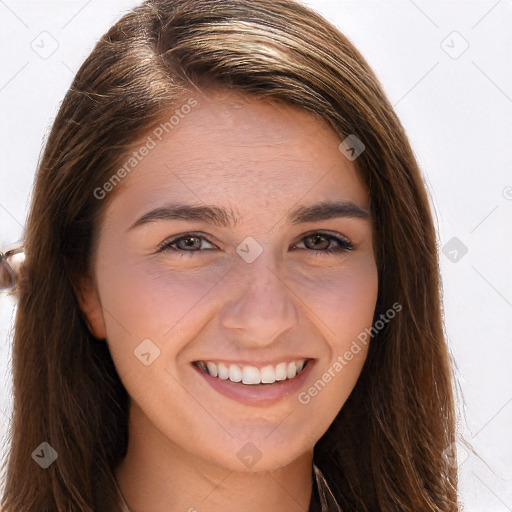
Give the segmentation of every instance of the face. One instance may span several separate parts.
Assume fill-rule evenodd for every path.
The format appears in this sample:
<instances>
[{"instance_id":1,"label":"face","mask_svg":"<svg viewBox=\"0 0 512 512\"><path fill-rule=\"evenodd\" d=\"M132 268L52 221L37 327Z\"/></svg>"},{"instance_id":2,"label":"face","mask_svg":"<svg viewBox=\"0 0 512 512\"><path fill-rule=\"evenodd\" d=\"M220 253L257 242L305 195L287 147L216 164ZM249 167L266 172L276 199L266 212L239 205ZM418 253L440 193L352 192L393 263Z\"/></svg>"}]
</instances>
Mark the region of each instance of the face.
<instances>
[{"instance_id":1,"label":"face","mask_svg":"<svg viewBox=\"0 0 512 512\"><path fill-rule=\"evenodd\" d=\"M146 134L137 148L150 148L119 184L102 220L93 261L94 283L82 300L95 336L106 339L118 372L130 396L132 429L161 440L163 449L181 451L193 459L238 471L265 470L281 467L310 451L329 427L355 385L367 353L367 346L359 343L359 350L352 350L354 340L372 324L378 285L369 197L353 163L337 149L341 141L323 122L295 107L211 91L208 96L186 97L172 126Z\"/></svg>"}]
</instances>

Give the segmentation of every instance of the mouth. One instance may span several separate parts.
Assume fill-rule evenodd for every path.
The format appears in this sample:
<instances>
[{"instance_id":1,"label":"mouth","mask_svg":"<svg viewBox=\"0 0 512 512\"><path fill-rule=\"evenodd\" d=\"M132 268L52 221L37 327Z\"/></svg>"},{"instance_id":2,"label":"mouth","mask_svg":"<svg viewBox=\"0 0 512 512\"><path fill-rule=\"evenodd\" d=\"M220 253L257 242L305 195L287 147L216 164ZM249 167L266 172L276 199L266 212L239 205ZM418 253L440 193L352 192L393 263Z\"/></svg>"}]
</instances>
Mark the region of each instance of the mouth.
<instances>
[{"instance_id":1,"label":"mouth","mask_svg":"<svg viewBox=\"0 0 512 512\"><path fill-rule=\"evenodd\" d=\"M192 363L206 374L214 378L244 385L260 385L269 386L280 382L293 380L303 372L306 368L311 359L299 359L288 362L283 362L273 365L268 365L258 368L257 366L200 360Z\"/></svg>"},{"instance_id":2,"label":"mouth","mask_svg":"<svg viewBox=\"0 0 512 512\"><path fill-rule=\"evenodd\" d=\"M315 365L316 359L303 358L279 362L275 364L268 364L260 367L247 364L205 360L194 361L191 365L202 381L219 393L230 399L249 406L270 407L278 404L288 397L296 395L302 388L306 386Z\"/></svg>"}]
</instances>

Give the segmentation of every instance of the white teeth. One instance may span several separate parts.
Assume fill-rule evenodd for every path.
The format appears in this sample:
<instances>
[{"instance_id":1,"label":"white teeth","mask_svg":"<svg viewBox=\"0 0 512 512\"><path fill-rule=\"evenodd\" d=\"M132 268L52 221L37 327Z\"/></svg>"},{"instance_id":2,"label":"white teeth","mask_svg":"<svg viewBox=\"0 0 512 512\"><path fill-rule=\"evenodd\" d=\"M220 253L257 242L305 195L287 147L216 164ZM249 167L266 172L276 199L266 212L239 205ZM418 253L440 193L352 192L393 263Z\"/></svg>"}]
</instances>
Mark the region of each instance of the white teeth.
<instances>
[{"instance_id":1,"label":"white teeth","mask_svg":"<svg viewBox=\"0 0 512 512\"><path fill-rule=\"evenodd\" d=\"M211 375L215 377L217 377L218 374L216 365L215 364L211 362L207 362L207 367L210 374Z\"/></svg>"},{"instance_id":2,"label":"white teeth","mask_svg":"<svg viewBox=\"0 0 512 512\"><path fill-rule=\"evenodd\" d=\"M275 375L275 371L273 366L269 365L269 366L262 367L260 371L261 379L261 383L274 383L276 380Z\"/></svg>"},{"instance_id":3,"label":"white teeth","mask_svg":"<svg viewBox=\"0 0 512 512\"><path fill-rule=\"evenodd\" d=\"M296 376L297 372L296 371L296 366L295 362L290 362L287 367L287 378L290 379Z\"/></svg>"},{"instance_id":4,"label":"white teeth","mask_svg":"<svg viewBox=\"0 0 512 512\"><path fill-rule=\"evenodd\" d=\"M229 376L229 372L227 366L222 363L219 363L217 366L218 373L218 377L223 380L227 380Z\"/></svg>"},{"instance_id":5,"label":"white teeth","mask_svg":"<svg viewBox=\"0 0 512 512\"><path fill-rule=\"evenodd\" d=\"M286 380L287 376L287 364L285 363L278 363L280 364L276 365L275 371L276 381L279 381Z\"/></svg>"},{"instance_id":6,"label":"white teeth","mask_svg":"<svg viewBox=\"0 0 512 512\"><path fill-rule=\"evenodd\" d=\"M230 364L229 369L229 379L233 382L240 382L242 379L242 372L239 366L238 366L234 364Z\"/></svg>"},{"instance_id":7,"label":"white teeth","mask_svg":"<svg viewBox=\"0 0 512 512\"><path fill-rule=\"evenodd\" d=\"M242 376L242 382L245 384L258 384L261 382L260 377L260 372L257 368L249 366L245 366L243 367Z\"/></svg>"},{"instance_id":8,"label":"white teeth","mask_svg":"<svg viewBox=\"0 0 512 512\"><path fill-rule=\"evenodd\" d=\"M240 366L236 364L215 363L211 361L197 361L197 366L210 375L225 380L229 379L230 381L249 385L264 384L272 384L278 381L283 381L288 379L292 379L304 369L307 359L301 359L296 361L280 363L274 366L270 365L265 366L260 369L254 366Z\"/></svg>"}]
</instances>

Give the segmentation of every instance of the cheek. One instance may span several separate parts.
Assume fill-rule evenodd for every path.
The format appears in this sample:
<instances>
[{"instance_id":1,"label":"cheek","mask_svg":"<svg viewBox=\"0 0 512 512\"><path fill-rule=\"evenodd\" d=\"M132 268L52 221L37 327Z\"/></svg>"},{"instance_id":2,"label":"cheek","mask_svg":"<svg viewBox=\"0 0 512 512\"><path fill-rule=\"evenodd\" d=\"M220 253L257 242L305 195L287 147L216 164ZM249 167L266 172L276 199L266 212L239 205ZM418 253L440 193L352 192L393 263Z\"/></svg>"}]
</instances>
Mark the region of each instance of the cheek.
<instances>
[{"instance_id":1,"label":"cheek","mask_svg":"<svg viewBox=\"0 0 512 512\"><path fill-rule=\"evenodd\" d=\"M329 343L332 350L341 350L354 338L367 327L371 325L377 300L378 286L378 277L377 268L373 256L362 255L343 268L324 269L313 277L303 280L299 283L301 297L311 312L311 318Z\"/></svg>"},{"instance_id":2,"label":"cheek","mask_svg":"<svg viewBox=\"0 0 512 512\"><path fill-rule=\"evenodd\" d=\"M198 311L204 311L207 302L215 297L215 286L222 277L222 272L185 272L165 266L149 258L143 261L133 256L127 256L119 261L105 259L102 268L97 269L109 340L115 344L134 345L132 349L146 338L154 339L157 344L161 344L170 339L177 340L177 335L190 321Z\"/></svg>"},{"instance_id":3,"label":"cheek","mask_svg":"<svg viewBox=\"0 0 512 512\"><path fill-rule=\"evenodd\" d=\"M326 342L325 357L319 360L307 387L301 390L297 396L298 402L310 412L308 422L315 416L316 428L325 431L340 411L357 382L366 358L369 344L365 329L369 329L372 324L378 292L378 275L374 258L363 258L349 269L345 269L336 276L330 274L329 279L317 280L314 287L308 286L309 305L316 304L312 308L317 319L314 323L323 335Z\"/></svg>"},{"instance_id":4,"label":"cheek","mask_svg":"<svg viewBox=\"0 0 512 512\"><path fill-rule=\"evenodd\" d=\"M174 374L177 359L185 347L201 332L209 306L208 302L214 298L216 284L222 277L222 272L206 272L201 275L174 270L147 260L143 262L133 257L128 256L119 261L103 259L103 268L97 270L100 284L100 292L103 304L109 350L119 375L132 399L158 411L161 406L161 394L165 388L168 397L174 397L172 404L180 403L180 409L185 416L194 406L188 395L167 372ZM147 353L151 354L145 361L143 355ZM154 402L151 397L159 397Z\"/></svg>"}]
</instances>

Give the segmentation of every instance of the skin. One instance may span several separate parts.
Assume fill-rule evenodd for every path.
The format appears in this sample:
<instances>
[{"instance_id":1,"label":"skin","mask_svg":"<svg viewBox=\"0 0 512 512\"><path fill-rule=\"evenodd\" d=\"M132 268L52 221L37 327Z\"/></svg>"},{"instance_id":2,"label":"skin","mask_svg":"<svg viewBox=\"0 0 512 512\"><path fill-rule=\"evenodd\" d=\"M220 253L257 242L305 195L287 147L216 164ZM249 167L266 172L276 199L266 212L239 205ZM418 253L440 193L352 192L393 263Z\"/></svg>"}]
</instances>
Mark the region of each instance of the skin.
<instances>
[{"instance_id":1,"label":"skin","mask_svg":"<svg viewBox=\"0 0 512 512\"><path fill-rule=\"evenodd\" d=\"M206 96L193 93L198 104L118 185L99 230L91 279L83 282L80 300L94 336L106 339L120 377L131 398L128 453L114 473L127 503L133 511L157 512L198 511L307 511L312 491L313 447L332 422L355 385L368 351L366 346L307 404L300 403L296 392L267 407L242 404L215 391L194 368L191 361L206 359L241 361L283 360L295 355L316 359L303 390L307 390L372 322L378 286L371 218L342 217L291 226L285 216L298 206L329 200L348 200L370 212L369 196L352 163L338 149L340 138L314 116L296 107L212 91ZM240 221L233 229L186 220L159 220L129 229L138 218L153 208L175 201L190 204L206 203L233 209ZM191 242L203 249L195 252L183 242L174 245L189 253L158 252L158 245L171 237L193 232L205 237ZM307 237L322 230L352 242L354 250L328 254L320 252L339 244ZM238 255L235 248L250 235L264 250L250 265ZM150 339L161 352L147 367L133 353L144 339ZM247 468L236 455L250 441L261 453L261 460Z\"/></svg>"}]
</instances>

